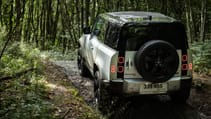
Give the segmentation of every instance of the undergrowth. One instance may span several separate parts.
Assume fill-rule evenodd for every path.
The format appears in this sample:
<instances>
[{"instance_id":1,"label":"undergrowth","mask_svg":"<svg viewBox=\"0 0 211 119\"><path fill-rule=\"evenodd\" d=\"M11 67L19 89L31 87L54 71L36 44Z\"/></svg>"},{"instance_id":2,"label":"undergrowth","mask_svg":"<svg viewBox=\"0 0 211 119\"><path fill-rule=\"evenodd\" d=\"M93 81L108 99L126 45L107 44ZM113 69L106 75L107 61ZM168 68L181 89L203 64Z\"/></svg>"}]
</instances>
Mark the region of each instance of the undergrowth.
<instances>
[{"instance_id":1,"label":"undergrowth","mask_svg":"<svg viewBox=\"0 0 211 119\"><path fill-rule=\"evenodd\" d=\"M49 103L47 99L45 98L45 94L48 92L46 88L43 84L37 83L40 79L46 78L42 74L42 64L40 63L39 56L40 51L37 49L24 44L25 43L15 42L9 45L0 62L0 118L3 119L38 119L54 118L53 111L53 104ZM31 68L33 70L27 70Z\"/></svg>"},{"instance_id":2,"label":"undergrowth","mask_svg":"<svg viewBox=\"0 0 211 119\"><path fill-rule=\"evenodd\" d=\"M75 60L77 56L77 49L71 49L65 51L65 52L60 48L54 47L49 50L45 51L43 51L41 53L41 58L45 59L58 60L70 60L68 61L72 60Z\"/></svg>"},{"instance_id":3,"label":"undergrowth","mask_svg":"<svg viewBox=\"0 0 211 119\"><path fill-rule=\"evenodd\" d=\"M70 118L74 118L89 119L93 119L100 118L98 114L90 107L86 103L78 94L78 90L74 88L68 80L64 81L64 74L56 70L55 67L51 66L50 67L43 62L50 60L74 60L76 56L76 51L70 51L64 54L58 49L54 49L49 51L41 51L38 49L20 42L13 42L14 43L9 44L3 56L0 61L0 119L56 119L65 118L69 115L76 115ZM0 39L0 45L3 46L3 44ZM42 62L43 58L47 59ZM61 91L65 91L61 93ZM53 80L59 80L57 81Z\"/></svg>"},{"instance_id":4,"label":"undergrowth","mask_svg":"<svg viewBox=\"0 0 211 119\"><path fill-rule=\"evenodd\" d=\"M206 74L211 75L211 40L203 42L196 42L192 44L191 49L193 56L194 71L201 73L202 73Z\"/></svg>"}]
</instances>

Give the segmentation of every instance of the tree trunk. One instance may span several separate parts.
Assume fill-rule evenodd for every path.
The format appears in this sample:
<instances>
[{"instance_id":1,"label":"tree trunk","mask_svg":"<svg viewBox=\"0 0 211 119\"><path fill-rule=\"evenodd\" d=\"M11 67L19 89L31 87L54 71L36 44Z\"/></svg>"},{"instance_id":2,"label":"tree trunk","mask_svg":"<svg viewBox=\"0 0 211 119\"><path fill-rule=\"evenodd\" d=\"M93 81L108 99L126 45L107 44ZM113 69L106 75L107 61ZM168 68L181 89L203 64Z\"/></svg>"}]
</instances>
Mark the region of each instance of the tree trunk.
<instances>
[{"instance_id":1,"label":"tree trunk","mask_svg":"<svg viewBox=\"0 0 211 119\"><path fill-rule=\"evenodd\" d=\"M195 36L195 27L193 19L193 15L191 6L190 1L191 0L185 0L185 4L186 16L186 20L187 30L188 34L187 32L188 38L190 42L197 41L197 38Z\"/></svg>"},{"instance_id":2,"label":"tree trunk","mask_svg":"<svg viewBox=\"0 0 211 119\"><path fill-rule=\"evenodd\" d=\"M83 30L84 26L84 0L81 0L81 30Z\"/></svg>"},{"instance_id":3,"label":"tree trunk","mask_svg":"<svg viewBox=\"0 0 211 119\"><path fill-rule=\"evenodd\" d=\"M10 9L11 7L10 11L9 22L9 31L6 38L7 38L7 41L6 41L0 54L0 62L1 60L1 59L6 49L9 42L12 38L13 30L13 20L12 22L13 14L13 0L11 1L11 5Z\"/></svg>"},{"instance_id":4,"label":"tree trunk","mask_svg":"<svg viewBox=\"0 0 211 119\"><path fill-rule=\"evenodd\" d=\"M59 18L60 13L59 9L60 5L60 0L57 0L56 14L54 19L53 26L52 37L51 41L52 39L52 43L54 46L55 42L57 33L57 29Z\"/></svg>"},{"instance_id":5,"label":"tree trunk","mask_svg":"<svg viewBox=\"0 0 211 119\"><path fill-rule=\"evenodd\" d=\"M1 25L3 25L2 14L2 0L0 0L0 19Z\"/></svg>"},{"instance_id":6,"label":"tree trunk","mask_svg":"<svg viewBox=\"0 0 211 119\"><path fill-rule=\"evenodd\" d=\"M42 2L42 6L41 13L42 11L41 15L40 20L41 18L40 23L40 29L41 43L41 49L45 50L45 46L46 34L46 4L47 6L46 0L43 0Z\"/></svg>"},{"instance_id":7,"label":"tree trunk","mask_svg":"<svg viewBox=\"0 0 211 119\"><path fill-rule=\"evenodd\" d=\"M161 4L161 11L163 14L167 14L167 9L168 5L167 7L168 2L167 4L168 0L160 0L162 1Z\"/></svg>"},{"instance_id":8,"label":"tree trunk","mask_svg":"<svg viewBox=\"0 0 211 119\"><path fill-rule=\"evenodd\" d=\"M200 31L200 41L203 41L204 43L205 37L204 39L205 33L205 29L206 15L206 0L202 0L201 7L201 18Z\"/></svg>"},{"instance_id":9,"label":"tree trunk","mask_svg":"<svg viewBox=\"0 0 211 119\"><path fill-rule=\"evenodd\" d=\"M34 35L35 33L35 38L34 38L36 43L36 47L39 47L39 38L40 40L39 33L40 29L39 28L40 23L41 25L40 20L40 15L41 17L40 12L40 2L38 1L36 1L36 5L35 9L36 13L36 17L37 21L36 19L36 23L35 27L36 25L35 30L36 28Z\"/></svg>"},{"instance_id":10,"label":"tree trunk","mask_svg":"<svg viewBox=\"0 0 211 119\"><path fill-rule=\"evenodd\" d=\"M77 24L78 34L79 36L81 34L80 21L80 15L79 4L80 4L78 0L75 0L75 2L76 8L75 6L76 12L76 20ZM81 10L81 12L82 12L82 11Z\"/></svg>"},{"instance_id":11,"label":"tree trunk","mask_svg":"<svg viewBox=\"0 0 211 119\"><path fill-rule=\"evenodd\" d=\"M20 41L21 39L21 27L20 23L21 15L21 4L20 0L15 0L15 6L16 16L16 20L17 28L15 30L15 39L16 41Z\"/></svg>"},{"instance_id":12,"label":"tree trunk","mask_svg":"<svg viewBox=\"0 0 211 119\"><path fill-rule=\"evenodd\" d=\"M86 12L85 17L85 25L88 26L89 26L89 22L90 10L90 0L85 0L85 14Z\"/></svg>"},{"instance_id":13,"label":"tree trunk","mask_svg":"<svg viewBox=\"0 0 211 119\"><path fill-rule=\"evenodd\" d=\"M96 1L94 0L92 0L93 4L92 10L91 23L92 21L91 25L92 24L94 23L95 15L96 9L95 11L96 7Z\"/></svg>"},{"instance_id":14,"label":"tree trunk","mask_svg":"<svg viewBox=\"0 0 211 119\"><path fill-rule=\"evenodd\" d=\"M193 17L192 7L191 2L192 1L188 0L189 8L189 14L190 22L191 30L190 28L191 37L192 41L198 41L197 37L194 36L196 36L195 27L195 23Z\"/></svg>"}]
</instances>

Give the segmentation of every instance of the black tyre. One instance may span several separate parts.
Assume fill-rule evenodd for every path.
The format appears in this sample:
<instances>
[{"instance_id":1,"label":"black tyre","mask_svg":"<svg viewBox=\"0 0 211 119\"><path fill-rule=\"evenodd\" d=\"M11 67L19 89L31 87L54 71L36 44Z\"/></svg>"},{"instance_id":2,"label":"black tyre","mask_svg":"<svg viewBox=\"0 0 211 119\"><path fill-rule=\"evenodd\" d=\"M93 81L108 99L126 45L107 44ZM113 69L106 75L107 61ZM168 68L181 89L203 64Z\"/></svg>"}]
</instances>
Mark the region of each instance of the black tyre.
<instances>
[{"instance_id":1,"label":"black tyre","mask_svg":"<svg viewBox=\"0 0 211 119\"><path fill-rule=\"evenodd\" d=\"M103 84L101 79L97 78L99 77L99 73L98 70L95 74L95 79L96 77L95 82L94 90L95 98L96 108L104 115L108 114L110 112L112 105L112 97L108 91L108 87L107 89L106 85Z\"/></svg>"},{"instance_id":2,"label":"black tyre","mask_svg":"<svg viewBox=\"0 0 211 119\"><path fill-rule=\"evenodd\" d=\"M178 103L185 103L188 98L189 98L190 94L191 87L192 83L191 84L192 80L187 80L186 82L182 82L180 88L182 88L178 91L170 93L170 95L168 96L170 96L172 101Z\"/></svg>"},{"instance_id":3,"label":"black tyre","mask_svg":"<svg viewBox=\"0 0 211 119\"><path fill-rule=\"evenodd\" d=\"M171 94L170 95L172 101L178 103L186 103L186 101L189 97L190 93L190 89L186 89L188 90L182 90L175 92Z\"/></svg>"},{"instance_id":4,"label":"black tyre","mask_svg":"<svg viewBox=\"0 0 211 119\"><path fill-rule=\"evenodd\" d=\"M84 77L88 77L89 75L89 71L84 62L84 59L80 56L82 55L78 54L77 62L79 71L79 74Z\"/></svg>"},{"instance_id":5,"label":"black tyre","mask_svg":"<svg viewBox=\"0 0 211 119\"><path fill-rule=\"evenodd\" d=\"M139 50L136 54L135 59L135 65L137 70L144 79L151 82L156 83L164 82L170 79L176 72L178 68L179 62L179 57L176 50L173 45L165 41L159 40L151 40L153 41L146 42Z\"/></svg>"}]
</instances>

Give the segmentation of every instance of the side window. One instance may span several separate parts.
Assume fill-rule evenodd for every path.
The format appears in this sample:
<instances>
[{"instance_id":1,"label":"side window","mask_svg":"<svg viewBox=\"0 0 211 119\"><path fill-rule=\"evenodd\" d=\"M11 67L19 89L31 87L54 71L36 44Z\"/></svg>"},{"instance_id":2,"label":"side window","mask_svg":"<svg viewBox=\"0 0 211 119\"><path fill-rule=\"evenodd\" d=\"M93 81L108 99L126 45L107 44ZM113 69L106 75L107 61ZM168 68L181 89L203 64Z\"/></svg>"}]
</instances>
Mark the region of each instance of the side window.
<instances>
[{"instance_id":1,"label":"side window","mask_svg":"<svg viewBox=\"0 0 211 119\"><path fill-rule=\"evenodd\" d=\"M94 26L93 29L92 34L98 36L98 39L103 42L104 42L106 31L107 27L107 23L106 22L103 18L99 17L98 17L97 21L96 21Z\"/></svg>"},{"instance_id":2,"label":"side window","mask_svg":"<svg viewBox=\"0 0 211 119\"><path fill-rule=\"evenodd\" d=\"M105 37L105 44L106 44L112 48L115 49L117 48L117 43L118 41L119 29L120 31L119 27L114 25L115 24L109 23L107 30L107 33Z\"/></svg>"}]
</instances>

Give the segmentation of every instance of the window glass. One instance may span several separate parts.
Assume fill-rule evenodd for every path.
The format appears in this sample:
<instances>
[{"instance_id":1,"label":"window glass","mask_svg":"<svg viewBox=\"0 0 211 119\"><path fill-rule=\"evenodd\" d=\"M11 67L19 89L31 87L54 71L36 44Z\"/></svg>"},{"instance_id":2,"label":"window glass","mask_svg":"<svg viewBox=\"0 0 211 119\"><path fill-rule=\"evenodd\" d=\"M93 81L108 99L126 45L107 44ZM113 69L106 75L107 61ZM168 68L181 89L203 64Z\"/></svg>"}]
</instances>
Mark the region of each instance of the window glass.
<instances>
[{"instance_id":1,"label":"window glass","mask_svg":"<svg viewBox=\"0 0 211 119\"><path fill-rule=\"evenodd\" d=\"M187 42L186 33L184 28L182 24L177 24L179 23L172 24L174 23L169 24L165 23L167 24L152 24L145 26L136 25L130 26L123 30L125 36L122 37L127 39L127 50L135 51L139 49L143 44L150 40L163 40L168 42L172 44L177 49L185 49L188 47Z\"/></svg>"},{"instance_id":2,"label":"window glass","mask_svg":"<svg viewBox=\"0 0 211 119\"><path fill-rule=\"evenodd\" d=\"M92 34L98 36L98 40L102 41L103 42L104 42L106 31L107 24L105 20L103 18L99 17L98 17L97 21L96 21L94 26L93 29Z\"/></svg>"},{"instance_id":3,"label":"window glass","mask_svg":"<svg viewBox=\"0 0 211 119\"><path fill-rule=\"evenodd\" d=\"M105 44L106 44L112 48L115 49L117 48L117 45L119 33L119 27L118 27L111 23L110 22L107 28L107 33L105 39Z\"/></svg>"}]
</instances>

